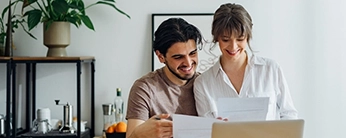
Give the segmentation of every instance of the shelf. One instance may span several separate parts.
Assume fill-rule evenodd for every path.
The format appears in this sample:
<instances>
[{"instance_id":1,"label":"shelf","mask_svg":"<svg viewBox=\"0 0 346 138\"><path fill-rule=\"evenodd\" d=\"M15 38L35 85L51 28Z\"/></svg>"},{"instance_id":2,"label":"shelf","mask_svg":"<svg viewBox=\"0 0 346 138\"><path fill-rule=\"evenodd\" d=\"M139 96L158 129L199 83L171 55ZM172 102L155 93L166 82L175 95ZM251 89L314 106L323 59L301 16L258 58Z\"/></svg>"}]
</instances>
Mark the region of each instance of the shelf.
<instances>
[{"instance_id":1,"label":"shelf","mask_svg":"<svg viewBox=\"0 0 346 138\"><path fill-rule=\"evenodd\" d=\"M78 57L12 57L12 60L17 63L68 63L85 62L91 62L95 60L95 58L91 56L82 56Z\"/></svg>"},{"instance_id":2,"label":"shelf","mask_svg":"<svg viewBox=\"0 0 346 138\"><path fill-rule=\"evenodd\" d=\"M0 57L0 60L8 60L12 58L9 57Z\"/></svg>"},{"instance_id":3,"label":"shelf","mask_svg":"<svg viewBox=\"0 0 346 138\"><path fill-rule=\"evenodd\" d=\"M45 134L42 133L28 132L21 135L18 137L27 138L25 137L32 138L77 138L77 133L62 133L58 131L51 131ZM88 128L87 127L85 131L81 133L81 138L90 138L90 129Z\"/></svg>"},{"instance_id":4,"label":"shelf","mask_svg":"<svg viewBox=\"0 0 346 138\"><path fill-rule=\"evenodd\" d=\"M24 130L23 128L17 128L16 133L17 131L17 135L19 135L24 133L28 130ZM6 138L6 135L0 135L0 138ZM11 136L10 135L10 137L11 137Z\"/></svg>"},{"instance_id":5,"label":"shelf","mask_svg":"<svg viewBox=\"0 0 346 138\"><path fill-rule=\"evenodd\" d=\"M12 113L12 118L16 118L16 109L17 105L16 98L17 93L15 88L17 87L16 82L16 70L18 64L26 64L25 68L26 92L26 99L25 103L26 111L25 118L26 116L26 124L25 128L28 129L31 127L32 120L34 120L36 115L36 65L40 63L72 63L76 64L76 82L77 88L76 92L77 96L77 118L81 118L81 84L82 64L89 63L90 65L90 74L91 80L90 84L91 90L91 104L90 106L91 110L90 114L93 121L95 117L94 111L95 107L94 95L95 86L94 82L95 66L95 58L92 56L65 57L34 57L24 56L22 57L0 57L0 63L6 63L7 70L6 81L6 114ZM85 138L87 138L94 135L94 130L95 124L92 120L91 125L91 129L83 133L79 131L73 134L67 135L67 137L85 137L85 134L89 136ZM10 132L8 131L4 133L12 135L7 135L7 138L17 137L23 133L28 134L32 134L27 131L21 131L21 133L17 133L20 131L15 130ZM12 122L14 128L16 128L17 119L13 119ZM80 119L77 120L78 123L77 128L80 128ZM9 115L5 120L10 120ZM36 136L39 137L46 137L47 135L42 136ZM12 106L10 102L12 98ZM5 124L9 126L9 122ZM56 137L55 135L50 137Z\"/></svg>"}]
</instances>

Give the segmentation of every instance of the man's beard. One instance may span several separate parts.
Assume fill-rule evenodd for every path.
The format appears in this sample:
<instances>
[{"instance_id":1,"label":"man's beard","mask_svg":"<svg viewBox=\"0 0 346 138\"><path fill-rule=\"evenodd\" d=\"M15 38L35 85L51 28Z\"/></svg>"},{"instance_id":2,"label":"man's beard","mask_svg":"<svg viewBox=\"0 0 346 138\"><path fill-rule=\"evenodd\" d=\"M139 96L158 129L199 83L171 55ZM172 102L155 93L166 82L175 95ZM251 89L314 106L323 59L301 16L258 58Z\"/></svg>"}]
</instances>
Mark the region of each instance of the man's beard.
<instances>
[{"instance_id":1,"label":"man's beard","mask_svg":"<svg viewBox=\"0 0 346 138\"><path fill-rule=\"evenodd\" d=\"M185 76L181 76L172 69L169 65L170 64L165 63L171 73L173 74L178 78L182 80L189 80L194 77L194 76L196 72L195 70L193 74L194 75L189 76L191 75ZM196 66L195 62L194 65L195 66Z\"/></svg>"}]
</instances>

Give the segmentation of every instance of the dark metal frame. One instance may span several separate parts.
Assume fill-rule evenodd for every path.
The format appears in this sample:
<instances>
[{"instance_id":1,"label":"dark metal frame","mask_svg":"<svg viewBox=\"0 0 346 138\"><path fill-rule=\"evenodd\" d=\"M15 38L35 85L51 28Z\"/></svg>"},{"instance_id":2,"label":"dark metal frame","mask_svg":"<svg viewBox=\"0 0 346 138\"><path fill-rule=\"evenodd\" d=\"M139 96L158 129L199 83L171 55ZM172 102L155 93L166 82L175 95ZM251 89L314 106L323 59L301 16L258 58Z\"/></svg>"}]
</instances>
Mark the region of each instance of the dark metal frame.
<instances>
[{"instance_id":1,"label":"dark metal frame","mask_svg":"<svg viewBox=\"0 0 346 138\"><path fill-rule=\"evenodd\" d=\"M75 60L68 60L60 59L50 60L20 59L16 60L16 59L11 58L8 60L0 60L2 62L7 63L7 81L6 85L7 95L6 111L7 117L5 120L10 120L10 115L9 117L11 107L10 99L12 93L12 119L13 117L12 124L12 135L10 135L10 130L8 129L6 131L6 137L8 138L17 136L18 132L16 132L16 118L15 120L16 112L16 69L17 64L26 64L26 127L24 131L19 133L24 133L30 131L32 121L35 119L36 101L36 65L40 63L76 63L77 91L77 132L76 137L81 137L81 133L80 129L81 125L81 82L81 63L90 63L91 67L91 110L91 127L90 136L94 138L95 132L95 103L94 99L95 95L95 58L85 60L81 59ZM10 123L7 121L6 128L10 128ZM31 76L31 81L29 80Z\"/></svg>"},{"instance_id":2,"label":"dark metal frame","mask_svg":"<svg viewBox=\"0 0 346 138\"><path fill-rule=\"evenodd\" d=\"M215 14L212 13L154 13L154 15L153 13L151 17L152 19L152 49L153 47L154 38L155 28L155 17L161 16L165 16L170 17L170 16L174 17L179 16L183 17L190 16L211 16ZM154 62L155 57L155 53L156 52L152 51L152 71L156 70L155 69Z\"/></svg>"},{"instance_id":3,"label":"dark metal frame","mask_svg":"<svg viewBox=\"0 0 346 138\"><path fill-rule=\"evenodd\" d=\"M12 67L11 60L12 62L11 58L2 58L4 59L0 59L0 63L5 63L6 65L6 120L10 120L10 116L9 115L11 111L10 112L11 108L11 100L10 102L11 96L11 81L10 83L11 79L12 69L11 65ZM10 128L10 122L8 121L6 121L5 126L5 128ZM11 137L7 134L10 134L10 129L6 129L5 133L7 137Z\"/></svg>"}]
</instances>

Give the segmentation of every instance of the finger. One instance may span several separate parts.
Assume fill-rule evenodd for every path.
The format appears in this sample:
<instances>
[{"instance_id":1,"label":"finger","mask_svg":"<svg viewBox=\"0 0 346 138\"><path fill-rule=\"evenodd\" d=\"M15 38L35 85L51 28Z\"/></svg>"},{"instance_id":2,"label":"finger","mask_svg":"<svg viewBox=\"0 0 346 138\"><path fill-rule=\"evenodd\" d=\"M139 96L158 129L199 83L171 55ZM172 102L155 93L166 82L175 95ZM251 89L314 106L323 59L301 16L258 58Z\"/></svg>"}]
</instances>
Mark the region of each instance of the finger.
<instances>
[{"instance_id":1,"label":"finger","mask_svg":"<svg viewBox=\"0 0 346 138\"><path fill-rule=\"evenodd\" d=\"M160 121L160 126L165 127L172 127L173 125L172 121L167 120L164 120Z\"/></svg>"},{"instance_id":2,"label":"finger","mask_svg":"<svg viewBox=\"0 0 346 138\"><path fill-rule=\"evenodd\" d=\"M170 114L161 114L160 117L162 119L166 119L170 117Z\"/></svg>"},{"instance_id":3,"label":"finger","mask_svg":"<svg viewBox=\"0 0 346 138\"><path fill-rule=\"evenodd\" d=\"M161 129L162 132L172 132L173 130L172 131L172 126L162 126Z\"/></svg>"},{"instance_id":4,"label":"finger","mask_svg":"<svg viewBox=\"0 0 346 138\"><path fill-rule=\"evenodd\" d=\"M161 120L161 119L160 115L155 115L153 116L149 119L156 120Z\"/></svg>"},{"instance_id":5,"label":"finger","mask_svg":"<svg viewBox=\"0 0 346 138\"><path fill-rule=\"evenodd\" d=\"M222 120L222 117L218 117L215 119Z\"/></svg>"},{"instance_id":6,"label":"finger","mask_svg":"<svg viewBox=\"0 0 346 138\"><path fill-rule=\"evenodd\" d=\"M165 119L169 118L170 114L161 114L159 115L155 115L150 118L151 119L159 120L164 119Z\"/></svg>"},{"instance_id":7,"label":"finger","mask_svg":"<svg viewBox=\"0 0 346 138\"><path fill-rule=\"evenodd\" d=\"M172 131L165 131L167 132L163 132L161 136L163 137L161 138L171 138L173 135Z\"/></svg>"}]
</instances>

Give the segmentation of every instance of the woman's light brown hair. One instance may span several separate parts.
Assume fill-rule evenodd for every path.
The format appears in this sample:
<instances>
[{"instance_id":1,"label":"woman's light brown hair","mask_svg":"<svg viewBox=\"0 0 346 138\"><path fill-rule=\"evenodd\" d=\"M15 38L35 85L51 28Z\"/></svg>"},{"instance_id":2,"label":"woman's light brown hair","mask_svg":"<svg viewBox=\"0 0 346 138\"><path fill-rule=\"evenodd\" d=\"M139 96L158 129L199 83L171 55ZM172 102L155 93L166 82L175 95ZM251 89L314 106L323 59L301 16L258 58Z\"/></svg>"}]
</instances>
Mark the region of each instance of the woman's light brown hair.
<instances>
[{"instance_id":1,"label":"woman's light brown hair","mask_svg":"<svg viewBox=\"0 0 346 138\"><path fill-rule=\"evenodd\" d=\"M221 5L215 12L212 27L213 42L216 43L219 37L223 37L226 33L228 36L232 36L233 33L240 36L245 36L247 39L248 44L251 51L250 43L249 42L252 37L252 26L253 26L251 17L244 7L238 4L234 4L228 3Z\"/></svg>"}]
</instances>

